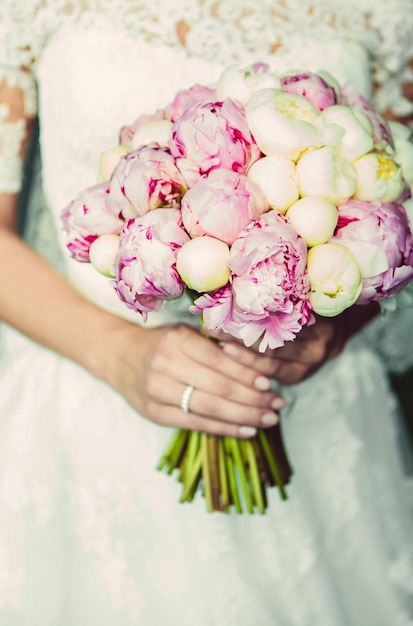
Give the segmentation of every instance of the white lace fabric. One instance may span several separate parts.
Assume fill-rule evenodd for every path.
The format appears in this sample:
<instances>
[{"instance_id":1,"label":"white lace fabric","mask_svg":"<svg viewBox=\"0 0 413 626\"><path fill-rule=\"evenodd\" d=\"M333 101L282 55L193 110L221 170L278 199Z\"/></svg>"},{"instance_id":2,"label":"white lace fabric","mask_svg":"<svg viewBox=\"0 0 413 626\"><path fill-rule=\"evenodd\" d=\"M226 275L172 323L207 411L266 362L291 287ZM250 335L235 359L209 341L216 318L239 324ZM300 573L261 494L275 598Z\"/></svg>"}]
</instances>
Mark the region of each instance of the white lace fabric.
<instances>
[{"instance_id":1,"label":"white lace fabric","mask_svg":"<svg viewBox=\"0 0 413 626\"><path fill-rule=\"evenodd\" d=\"M361 43L371 56L373 77L376 85L376 103L381 110L390 109L398 116L409 115L413 109L412 104L402 95L403 84L413 81L407 62L413 55L412 33L413 19L413 5L411 0L391 0L377 7L375 0L349 0L345 3L333 3L328 0L262 0L258 3L251 0L179 0L175 2L156 0L151 2L115 0L2 0L0 11L0 84L6 96L0 103L0 191L17 192L21 183L22 144L26 134L24 119L33 117L36 112L36 69L44 48L65 23L85 20L91 25L103 17L123 27L146 42L155 42L177 49L184 48L187 54L210 62L226 64L240 60L240 50L251 53L280 55L302 47L306 41L325 41L343 38ZM7 97L9 90L14 88L22 89L24 103L17 120Z\"/></svg>"}]
</instances>

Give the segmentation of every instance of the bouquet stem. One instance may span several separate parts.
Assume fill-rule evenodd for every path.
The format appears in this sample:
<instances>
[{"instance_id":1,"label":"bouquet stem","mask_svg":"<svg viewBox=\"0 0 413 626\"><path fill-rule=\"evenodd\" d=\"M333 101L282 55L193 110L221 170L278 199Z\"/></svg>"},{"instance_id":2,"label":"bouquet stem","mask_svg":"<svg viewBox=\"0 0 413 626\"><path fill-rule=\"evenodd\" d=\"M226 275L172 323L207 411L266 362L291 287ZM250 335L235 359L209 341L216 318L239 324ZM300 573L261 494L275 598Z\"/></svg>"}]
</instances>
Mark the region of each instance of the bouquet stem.
<instances>
[{"instance_id":1,"label":"bouquet stem","mask_svg":"<svg viewBox=\"0 0 413 626\"><path fill-rule=\"evenodd\" d=\"M228 437L219 437L194 431L182 430L175 431L158 465L159 470L165 470L170 475L177 471L179 480L183 487L179 502L189 502L193 500L197 492L201 492L205 498L208 512L218 511L227 513L232 509L239 514L245 511L249 514L264 514L267 507L267 488L277 486L282 501L288 498L285 485L289 482L292 472L284 449L279 424L269 429L258 430L257 435L247 441Z\"/></svg>"}]
</instances>

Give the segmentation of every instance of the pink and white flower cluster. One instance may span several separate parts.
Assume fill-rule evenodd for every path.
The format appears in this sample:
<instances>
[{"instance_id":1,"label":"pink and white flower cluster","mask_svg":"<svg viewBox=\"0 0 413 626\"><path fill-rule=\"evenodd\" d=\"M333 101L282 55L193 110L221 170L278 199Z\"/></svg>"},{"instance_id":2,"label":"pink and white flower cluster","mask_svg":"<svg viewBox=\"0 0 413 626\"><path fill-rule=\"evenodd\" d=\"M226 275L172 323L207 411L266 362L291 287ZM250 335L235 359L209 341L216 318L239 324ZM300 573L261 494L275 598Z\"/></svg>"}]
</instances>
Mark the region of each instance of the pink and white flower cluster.
<instances>
[{"instance_id":1,"label":"pink and white flower cluster","mask_svg":"<svg viewBox=\"0 0 413 626\"><path fill-rule=\"evenodd\" d=\"M145 319L149 311L158 311L164 301L180 298L186 289L194 298L192 313L202 313L205 328L224 331L250 346L260 341L260 350L281 346L314 320L312 312L327 316L337 315L352 305L385 299L401 291L413 277L413 242L404 203L410 202L413 158L409 135L397 130L397 138L369 102L346 87L341 88L329 73L292 72L276 76L266 64L259 63L247 68L227 67L214 87L199 85L180 91L168 106L141 117L120 130L119 144L101 155L98 183L80 194L62 214L69 250L77 261L90 261L98 271L110 277L120 299Z\"/></svg>"}]
</instances>

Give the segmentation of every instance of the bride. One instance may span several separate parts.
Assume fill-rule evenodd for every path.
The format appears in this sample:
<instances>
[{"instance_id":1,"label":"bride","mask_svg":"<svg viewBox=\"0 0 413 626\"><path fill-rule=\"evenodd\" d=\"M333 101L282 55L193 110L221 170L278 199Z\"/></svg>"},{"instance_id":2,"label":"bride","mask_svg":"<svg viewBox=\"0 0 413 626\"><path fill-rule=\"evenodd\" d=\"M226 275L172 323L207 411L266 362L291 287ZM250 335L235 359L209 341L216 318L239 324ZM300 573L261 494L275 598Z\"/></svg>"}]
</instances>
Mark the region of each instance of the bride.
<instances>
[{"instance_id":1,"label":"bride","mask_svg":"<svg viewBox=\"0 0 413 626\"><path fill-rule=\"evenodd\" d=\"M185 302L173 302L141 327L86 264L77 264L66 256L59 213L79 191L95 183L99 153L116 144L119 127L170 102L178 88L215 82L224 65L267 61L275 72L293 68L326 70L375 102L385 115L407 122L413 107L406 96L411 80L413 0L390 0L378 9L374 1L275 0L151 0L2 0L0 11L0 284L1 349L0 360L0 625L5 626L124 626L169 624L176 626L405 626L413 624L413 545L411 497L404 441L387 375L413 365L411 310L398 309L382 318L374 306L340 320L322 319L290 345L262 356L230 342L223 349L202 338L185 312ZM287 503L271 493L268 512L262 516L207 514L201 496L189 505L178 505L179 485L154 469L173 426L247 438L259 427L269 427L280 419L294 474ZM23 181L22 164L35 118L39 119L43 188L47 211L29 214L28 245L17 234L17 198ZM179 406L186 386L194 387L187 414ZM282 383L279 394L272 390L270 377Z\"/></svg>"}]
</instances>

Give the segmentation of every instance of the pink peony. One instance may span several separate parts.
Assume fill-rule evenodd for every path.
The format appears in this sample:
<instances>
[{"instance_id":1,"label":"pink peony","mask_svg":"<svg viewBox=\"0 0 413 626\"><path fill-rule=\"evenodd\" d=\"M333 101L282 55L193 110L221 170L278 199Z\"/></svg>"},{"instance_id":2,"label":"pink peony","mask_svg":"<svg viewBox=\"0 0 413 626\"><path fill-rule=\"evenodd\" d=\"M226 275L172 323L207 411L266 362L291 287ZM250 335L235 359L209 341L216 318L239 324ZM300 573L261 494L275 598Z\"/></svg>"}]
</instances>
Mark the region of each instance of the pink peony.
<instances>
[{"instance_id":1,"label":"pink peony","mask_svg":"<svg viewBox=\"0 0 413 626\"><path fill-rule=\"evenodd\" d=\"M246 120L244 110L237 104L228 98L222 102L200 102L187 111L183 116L174 123L169 144L172 155L176 158L177 164L189 186L193 186L201 176L217 168L227 169L244 174L250 165L260 156L260 152L250 133Z\"/></svg>"},{"instance_id":2,"label":"pink peony","mask_svg":"<svg viewBox=\"0 0 413 626\"><path fill-rule=\"evenodd\" d=\"M338 207L339 213L339 219L335 234L330 241L338 243L348 248L356 259L360 267L363 279L363 287L357 304L364 304L386 298L401 291L413 277L413 242L406 213L402 204L361 201L352 199Z\"/></svg>"},{"instance_id":3,"label":"pink peony","mask_svg":"<svg viewBox=\"0 0 413 626\"><path fill-rule=\"evenodd\" d=\"M144 114L138 117L132 124L122 127L120 131L119 138L119 143L122 145L131 146L133 138L135 133L142 124L146 124L148 122L162 121L163 120L168 119L166 114L164 110L159 109L153 114Z\"/></svg>"},{"instance_id":4,"label":"pink peony","mask_svg":"<svg viewBox=\"0 0 413 626\"><path fill-rule=\"evenodd\" d=\"M230 266L232 273L232 285L228 285L214 293L204 295L197 299L191 309L192 313L202 313L206 327L212 330L221 330L243 341L246 346L252 346L261 336L260 351L264 351L268 347L272 349L282 346L286 340L293 340L302 327L312 322L311 308L308 299L309 283L306 271L307 248L304 241L282 215L274 211L270 211L248 226L234 243L231 249Z\"/></svg>"},{"instance_id":5,"label":"pink peony","mask_svg":"<svg viewBox=\"0 0 413 626\"><path fill-rule=\"evenodd\" d=\"M165 112L167 118L174 122L186 113L191 108L196 104L203 101L213 101L216 99L215 90L209 87L197 84L192 86L192 87L178 91L172 103L168 106Z\"/></svg>"},{"instance_id":6,"label":"pink peony","mask_svg":"<svg viewBox=\"0 0 413 626\"><path fill-rule=\"evenodd\" d=\"M289 75L281 77L281 89L286 92L303 96L309 100L314 107L320 111L337 103L337 95L335 89L331 86L320 76L313 73L308 72Z\"/></svg>"},{"instance_id":7,"label":"pink peony","mask_svg":"<svg viewBox=\"0 0 413 626\"><path fill-rule=\"evenodd\" d=\"M207 177L203 177L183 197L181 206L183 223L186 229L192 237L207 235L217 238L230 245L248 225L252 221L268 210L269 206L260 188L254 182L243 175L229 170L215 169Z\"/></svg>"},{"instance_id":8,"label":"pink peony","mask_svg":"<svg viewBox=\"0 0 413 626\"><path fill-rule=\"evenodd\" d=\"M386 121L374 109L371 103L362 95L354 92L352 87L347 85L341 89L340 98L342 104L360 109L367 115L371 122L373 127L373 134L374 142L377 143L384 140L392 146L394 146L394 144L390 129Z\"/></svg>"},{"instance_id":9,"label":"pink peony","mask_svg":"<svg viewBox=\"0 0 413 626\"><path fill-rule=\"evenodd\" d=\"M119 234L125 221L115 216L109 207L108 202L109 187L107 181L86 189L75 198L64 210L61 215L66 236L67 246L73 258L78 261L89 262L89 252L90 246L97 237L104 234Z\"/></svg>"},{"instance_id":10,"label":"pink peony","mask_svg":"<svg viewBox=\"0 0 413 626\"><path fill-rule=\"evenodd\" d=\"M179 298L183 293L184 285L176 269L176 256L178 251L184 243L188 242L189 238L182 226L181 215L179 209L158 209L137 218L128 221L121 232L120 243L120 251L115 264L115 289L119 297L128 307L141 314L145 321L149 311L159 311L164 300L173 300Z\"/></svg>"},{"instance_id":11,"label":"pink peony","mask_svg":"<svg viewBox=\"0 0 413 626\"><path fill-rule=\"evenodd\" d=\"M164 207L178 208L182 194L186 190L185 183L175 164L174 159L168 150L155 145L141 147L127 154L119 163L114 171L110 182L109 203L112 210L115 214L127 219L142 215L151 210Z\"/></svg>"}]
</instances>

